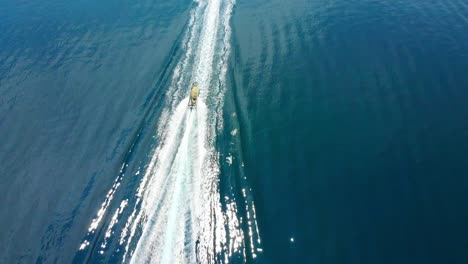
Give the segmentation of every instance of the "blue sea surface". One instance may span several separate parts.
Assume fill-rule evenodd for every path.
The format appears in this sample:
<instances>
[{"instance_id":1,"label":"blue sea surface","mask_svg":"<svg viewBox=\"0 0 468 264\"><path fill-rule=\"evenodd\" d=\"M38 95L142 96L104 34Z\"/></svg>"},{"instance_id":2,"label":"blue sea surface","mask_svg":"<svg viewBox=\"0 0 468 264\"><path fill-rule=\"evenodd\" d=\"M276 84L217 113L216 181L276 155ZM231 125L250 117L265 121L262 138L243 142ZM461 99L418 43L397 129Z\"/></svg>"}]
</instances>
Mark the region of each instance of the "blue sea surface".
<instances>
[{"instance_id":1,"label":"blue sea surface","mask_svg":"<svg viewBox=\"0 0 468 264\"><path fill-rule=\"evenodd\" d=\"M373 263L467 263L468 259L468 103L468 2L464 0L404 1L374 0L352 1L294 0L182 0L22 1L4 0L0 2L0 183L0 263ZM189 110L186 99L195 80L200 84L200 101L195 109Z\"/></svg>"},{"instance_id":2,"label":"blue sea surface","mask_svg":"<svg viewBox=\"0 0 468 264\"><path fill-rule=\"evenodd\" d=\"M466 193L468 169L468 104L468 3L464 1L256 1L238 3L234 21L233 97L243 120L246 172L252 179L266 263L465 263L468 259L468 201Z\"/></svg>"}]
</instances>

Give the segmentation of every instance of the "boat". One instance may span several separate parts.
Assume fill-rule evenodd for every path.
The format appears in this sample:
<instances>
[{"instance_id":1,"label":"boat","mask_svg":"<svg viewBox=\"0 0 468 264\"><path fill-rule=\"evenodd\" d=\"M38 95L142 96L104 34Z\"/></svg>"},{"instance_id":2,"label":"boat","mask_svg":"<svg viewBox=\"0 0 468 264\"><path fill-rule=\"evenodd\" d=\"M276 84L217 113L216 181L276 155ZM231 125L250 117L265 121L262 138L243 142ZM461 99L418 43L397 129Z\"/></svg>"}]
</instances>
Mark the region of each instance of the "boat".
<instances>
[{"instance_id":1,"label":"boat","mask_svg":"<svg viewBox=\"0 0 468 264\"><path fill-rule=\"evenodd\" d=\"M199 90L198 83L193 83L192 86L190 93L189 103L188 105L192 110L196 105L199 93Z\"/></svg>"}]
</instances>

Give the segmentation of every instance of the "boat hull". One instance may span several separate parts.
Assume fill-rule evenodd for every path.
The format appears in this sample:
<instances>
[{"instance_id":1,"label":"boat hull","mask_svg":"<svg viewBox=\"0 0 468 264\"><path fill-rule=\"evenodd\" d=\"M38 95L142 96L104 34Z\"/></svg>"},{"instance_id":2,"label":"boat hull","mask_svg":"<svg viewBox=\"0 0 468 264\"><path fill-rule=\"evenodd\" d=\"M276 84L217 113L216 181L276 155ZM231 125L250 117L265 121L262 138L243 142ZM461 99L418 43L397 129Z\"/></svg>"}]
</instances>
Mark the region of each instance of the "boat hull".
<instances>
[{"instance_id":1,"label":"boat hull","mask_svg":"<svg viewBox=\"0 0 468 264\"><path fill-rule=\"evenodd\" d=\"M191 108L195 107L196 106L199 94L199 88L197 83L194 83L192 86L190 93L189 102L188 106Z\"/></svg>"}]
</instances>

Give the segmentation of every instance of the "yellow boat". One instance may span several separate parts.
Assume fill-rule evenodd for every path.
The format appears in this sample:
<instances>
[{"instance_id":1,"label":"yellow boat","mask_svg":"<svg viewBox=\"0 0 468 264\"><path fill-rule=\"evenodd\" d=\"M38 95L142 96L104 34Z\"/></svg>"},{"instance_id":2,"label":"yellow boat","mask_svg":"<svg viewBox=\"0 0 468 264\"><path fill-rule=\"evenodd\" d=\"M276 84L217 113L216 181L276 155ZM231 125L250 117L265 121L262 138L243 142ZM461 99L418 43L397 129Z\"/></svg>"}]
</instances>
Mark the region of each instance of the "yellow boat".
<instances>
[{"instance_id":1,"label":"yellow boat","mask_svg":"<svg viewBox=\"0 0 468 264\"><path fill-rule=\"evenodd\" d=\"M192 109L195 105L196 107L197 99L199 94L199 90L198 83L193 83L190 93L189 103L188 106Z\"/></svg>"}]
</instances>

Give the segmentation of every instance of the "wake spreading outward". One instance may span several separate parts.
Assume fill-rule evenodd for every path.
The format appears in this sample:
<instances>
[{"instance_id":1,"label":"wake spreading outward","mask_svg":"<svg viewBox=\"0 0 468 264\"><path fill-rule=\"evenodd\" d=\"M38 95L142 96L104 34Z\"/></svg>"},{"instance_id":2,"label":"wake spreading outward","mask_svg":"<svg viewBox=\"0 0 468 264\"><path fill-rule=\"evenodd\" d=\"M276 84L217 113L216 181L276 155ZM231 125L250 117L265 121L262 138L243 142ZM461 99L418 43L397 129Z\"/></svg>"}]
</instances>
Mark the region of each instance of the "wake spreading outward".
<instances>
[{"instance_id":1,"label":"wake spreading outward","mask_svg":"<svg viewBox=\"0 0 468 264\"><path fill-rule=\"evenodd\" d=\"M222 113L226 82L227 61L230 54L230 19L235 0L201 0L195 2L183 43L184 54L176 66L165 97L164 109L157 125L157 138L160 143L155 148L132 202L127 199L123 200L108 225L106 235L100 247L100 252L104 253L107 238L114 233L120 232L120 244L122 262L141 263L197 263L228 262L234 257L246 260L246 254L255 259L257 252L261 252L259 235L255 217L255 206L246 197L246 189L241 191L244 197L246 215L240 218L237 213L238 203L226 196L222 202L219 189L220 159L215 147L216 134L223 129ZM116 179L116 183L109 192L96 217L92 222L88 230L91 234L97 229L120 184L120 179ZM118 221L126 223L120 231L113 226ZM92 242L85 240L79 250L87 248ZM194 86L196 94L194 103Z\"/></svg>"}]
</instances>

